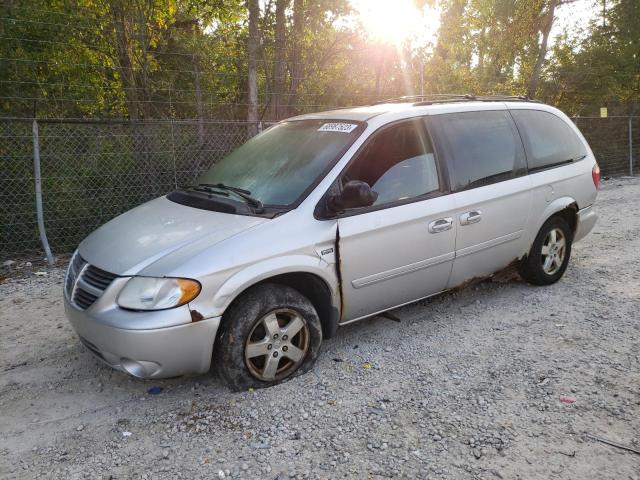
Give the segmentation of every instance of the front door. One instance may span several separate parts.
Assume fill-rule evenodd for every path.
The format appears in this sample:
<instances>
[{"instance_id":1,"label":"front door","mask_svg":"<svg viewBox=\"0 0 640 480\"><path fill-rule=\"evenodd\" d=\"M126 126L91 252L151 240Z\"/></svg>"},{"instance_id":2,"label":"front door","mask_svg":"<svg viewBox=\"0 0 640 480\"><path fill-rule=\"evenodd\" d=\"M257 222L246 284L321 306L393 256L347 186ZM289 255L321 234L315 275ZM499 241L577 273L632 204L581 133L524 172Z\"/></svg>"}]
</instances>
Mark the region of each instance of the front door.
<instances>
[{"instance_id":1,"label":"front door","mask_svg":"<svg viewBox=\"0 0 640 480\"><path fill-rule=\"evenodd\" d=\"M343 298L342 322L373 314L441 291L446 288L452 265L457 224L454 220L455 210L450 196L445 195L435 157L422 119L395 123L375 133L343 173L339 181L343 184L350 180L360 180L368 183L378 196L373 206L344 212L338 219L338 248Z\"/></svg>"}]
</instances>

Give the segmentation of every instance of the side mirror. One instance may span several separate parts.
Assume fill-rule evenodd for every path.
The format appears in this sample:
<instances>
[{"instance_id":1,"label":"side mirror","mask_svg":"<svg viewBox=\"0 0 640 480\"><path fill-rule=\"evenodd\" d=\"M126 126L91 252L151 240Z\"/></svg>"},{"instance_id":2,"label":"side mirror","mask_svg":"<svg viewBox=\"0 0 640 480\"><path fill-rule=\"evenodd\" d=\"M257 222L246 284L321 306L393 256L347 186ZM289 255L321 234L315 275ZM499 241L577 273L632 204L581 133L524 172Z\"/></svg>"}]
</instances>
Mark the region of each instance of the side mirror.
<instances>
[{"instance_id":1,"label":"side mirror","mask_svg":"<svg viewBox=\"0 0 640 480\"><path fill-rule=\"evenodd\" d=\"M349 180L344 186L340 194L332 195L328 198L328 206L331 211L336 212L340 212L349 209L371 206L376 201L378 194L372 190L368 183L358 180Z\"/></svg>"}]
</instances>

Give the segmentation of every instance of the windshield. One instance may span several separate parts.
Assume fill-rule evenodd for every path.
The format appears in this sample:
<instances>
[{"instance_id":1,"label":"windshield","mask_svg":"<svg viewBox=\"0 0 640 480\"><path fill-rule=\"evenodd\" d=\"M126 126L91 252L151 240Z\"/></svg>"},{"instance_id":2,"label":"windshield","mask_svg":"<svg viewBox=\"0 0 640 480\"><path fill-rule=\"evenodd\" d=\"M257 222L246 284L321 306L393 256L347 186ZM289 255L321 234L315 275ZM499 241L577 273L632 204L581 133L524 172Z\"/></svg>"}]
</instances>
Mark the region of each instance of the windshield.
<instances>
[{"instance_id":1,"label":"windshield","mask_svg":"<svg viewBox=\"0 0 640 480\"><path fill-rule=\"evenodd\" d=\"M311 186L326 169L331 167L353 142L361 132L360 123L322 120L303 120L279 123L251 139L217 163L198 180L202 184L221 184L250 192L251 196L266 205L279 206L287 206L292 204Z\"/></svg>"}]
</instances>

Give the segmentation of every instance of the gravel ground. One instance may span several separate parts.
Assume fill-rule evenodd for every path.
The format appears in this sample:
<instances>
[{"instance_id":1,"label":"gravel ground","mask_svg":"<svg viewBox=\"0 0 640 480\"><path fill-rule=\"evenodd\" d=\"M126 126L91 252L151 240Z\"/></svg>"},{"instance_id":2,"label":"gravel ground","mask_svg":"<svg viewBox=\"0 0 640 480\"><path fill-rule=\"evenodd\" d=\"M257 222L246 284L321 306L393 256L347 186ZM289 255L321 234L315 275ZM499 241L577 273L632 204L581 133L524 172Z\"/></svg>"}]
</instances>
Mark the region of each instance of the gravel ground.
<instances>
[{"instance_id":1,"label":"gravel ground","mask_svg":"<svg viewBox=\"0 0 640 480\"><path fill-rule=\"evenodd\" d=\"M640 178L605 181L597 205L601 220L592 234L576 246L566 276L554 286L537 289L518 280L488 281L394 311L401 322L379 317L342 328L335 339L325 341L317 366L310 373L273 388L232 394L211 376L155 381L136 380L101 365L78 342L62 313L62 269L49 269L46 276L26 275L3 280L0 293L0 478L381 478L385 477L475 479L483 478L640 479L640 455L597 442L587 435L604 437L640 450L640 191ZM562 403L561 395L575 397L575 404ZM160 394L148 394L150 387L161 387Z\"/></svg>"}]
</instances>

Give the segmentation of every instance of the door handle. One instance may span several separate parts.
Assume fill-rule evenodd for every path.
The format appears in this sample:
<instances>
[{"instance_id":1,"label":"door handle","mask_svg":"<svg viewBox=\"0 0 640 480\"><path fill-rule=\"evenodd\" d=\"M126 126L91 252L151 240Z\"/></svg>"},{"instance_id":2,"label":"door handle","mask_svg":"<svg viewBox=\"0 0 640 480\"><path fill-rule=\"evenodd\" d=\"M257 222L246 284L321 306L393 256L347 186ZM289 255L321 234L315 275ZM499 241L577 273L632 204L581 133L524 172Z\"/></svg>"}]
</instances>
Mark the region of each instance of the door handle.
<instances>
[{"instance_id":1,"label":"door handle","mask_svg":"<svg viewBox=\"0 0 640 480\"><path fill-rule=\"evenodd\" d=\"M479 210L473 210L460 215L460 225L468 225L476 223L482 220L482 212Z\"/></svg>"},{"instance_id":2,"label":"door handle","mask_svg":"<svg viewBox=\"0 0 640 480\"><path fill-rule=\"evenodd\" d=\"M445 231L451 229L453 224L453 220L450 216L446 218L442 218L429 223L428 229L430 233L437 233Z\"/></svg>"}]
</instances>

